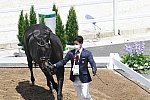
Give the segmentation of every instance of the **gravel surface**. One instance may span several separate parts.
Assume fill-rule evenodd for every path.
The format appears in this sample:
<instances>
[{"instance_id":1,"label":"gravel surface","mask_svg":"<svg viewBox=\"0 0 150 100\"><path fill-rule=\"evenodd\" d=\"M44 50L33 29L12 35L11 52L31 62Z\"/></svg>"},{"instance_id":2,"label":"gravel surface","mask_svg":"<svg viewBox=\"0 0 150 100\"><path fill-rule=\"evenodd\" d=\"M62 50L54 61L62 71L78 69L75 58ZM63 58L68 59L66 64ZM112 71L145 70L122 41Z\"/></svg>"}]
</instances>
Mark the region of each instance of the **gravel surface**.
<instances>
[{"instance_id":1,"label":"gravel surface","mask_svg":"<svg viewBox=\"0 0 150 100\"><path fill-rule=\"evenodd\" d=\"M56 100L56 93L54 94L50 94L49 90L46 84L46 80L44 75L39 68L34 69L34 74L36 79L35 86L30 86L29 82L30 78L30 73L28 68L0 68L1 73L0 74L0 100ZM90 87L90 92L93 99L94 100L149 100L150 96L150 94L133 82L129 80L112 70L104 69L98 69L97 74L97 76L92 76L93 81L91 82ZM64 100L78 100L72 83L69 79L69 75L70 69L66 68L65 73L65 79L63 88L63 92Z\"/></svg>"}]
</instances>

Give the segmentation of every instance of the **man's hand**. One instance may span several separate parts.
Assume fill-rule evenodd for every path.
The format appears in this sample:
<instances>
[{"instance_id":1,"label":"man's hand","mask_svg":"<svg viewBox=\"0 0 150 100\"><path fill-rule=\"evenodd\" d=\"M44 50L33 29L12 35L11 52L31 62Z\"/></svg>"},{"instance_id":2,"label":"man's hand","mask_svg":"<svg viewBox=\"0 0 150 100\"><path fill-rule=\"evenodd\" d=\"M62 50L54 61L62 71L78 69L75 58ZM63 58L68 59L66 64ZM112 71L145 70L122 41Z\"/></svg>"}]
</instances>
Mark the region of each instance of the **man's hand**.
<instances>
[{"instance_id":1,"label":"man's hand","mask_svg":"<svg viewBox=\"0 0 150 100\"><path fill-rule=\"evenodd\" d=\"M56 68L56 64L52 64L52 68L55 69Z\"/></svg>"},{"instance_id":2,"label":"man's hand","mask_svg":"<svg viewBox=\"0 0 150 100\"><path fill-rule=\"evenodd\" d=\"M93 75L94 77L96 74L97 69L93 70L92 69Z\"/></svg>"}]
</instances>

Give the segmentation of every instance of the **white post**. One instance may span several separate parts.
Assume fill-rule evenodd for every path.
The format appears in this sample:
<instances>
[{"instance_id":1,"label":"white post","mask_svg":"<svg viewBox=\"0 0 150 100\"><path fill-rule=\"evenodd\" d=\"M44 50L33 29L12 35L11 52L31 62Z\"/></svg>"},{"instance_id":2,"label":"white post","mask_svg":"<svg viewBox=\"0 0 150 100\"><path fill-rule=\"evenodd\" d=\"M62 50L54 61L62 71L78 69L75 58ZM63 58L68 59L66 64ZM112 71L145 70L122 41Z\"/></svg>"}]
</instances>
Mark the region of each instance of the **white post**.
<instances>
[{"instance_id":1,"label":"white post","mask_svg":"<svg viewBox=\"0 0 150 100\"><path fill-rule=\"evenodd\" d=\"M120 60L120 57L118 53L110 53L110 58L111 58L109 63L107 67L109 69L119 69L115 64L114 66L113 58L117 60Z\"/></svg>"},{"instance_id":2,"label":"white post","mask_svg":"<svg viewBox=\"0 0 150 100\"><path fill-rule=\"evenodd\" d=\"M117 17L118 15L117 16L118 8L117 0L113 0L113 27L114 35L118 35L118 19Z\"/></svg>"}]
</instances>

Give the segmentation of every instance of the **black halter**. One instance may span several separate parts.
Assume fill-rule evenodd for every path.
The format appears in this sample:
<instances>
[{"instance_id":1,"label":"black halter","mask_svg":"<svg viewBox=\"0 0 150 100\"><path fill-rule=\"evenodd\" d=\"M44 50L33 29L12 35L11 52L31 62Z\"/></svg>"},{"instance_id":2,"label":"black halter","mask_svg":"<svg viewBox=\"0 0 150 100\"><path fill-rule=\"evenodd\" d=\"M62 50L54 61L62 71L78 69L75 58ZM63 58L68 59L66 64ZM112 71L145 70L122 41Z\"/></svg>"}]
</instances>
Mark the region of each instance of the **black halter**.
<instances>
[{"instance_id":1,"label":"black halter","mask_svg":"<svg viewBox=\"0 0 150 100\"><path fill-rule=\"evenodd\" d=\"M46 45L50 45L51 47L50 39L47 41L49 42L47 42L43 44L42 45L43 39L44 38L39 39L42 41L39 41L35 36L33 32L32 35L37 42L37 45L41 47L45 47Z\"/></svg>"},{"instance_id":2,"label":"black halter","mask_svg":"<svg viewBox=\"0 0 150 100\"><path fill-rule=\"evenodd\" d=\"M31 36L33 36L34 39L36 40L37 44L38 45L38 48L43 48L43 47L46 47L48 44L49 48L51 48L51 42L50 42L50 37L49 39L48 42L44 43L44 41L43 38L39 38L37 39L37 37L34 34L35 31L31 33ZM43 62L43 61L47 61L50 62L50 54L48 58L46 58L44 55L43 57L40 57L40 60ZM36 30L37 32L38 30ZM46 32L48 32L47 30ZM43 43L44 43L44 44ZM43 53L44 54L44 53Z\"/></svg>"}]
</instances>

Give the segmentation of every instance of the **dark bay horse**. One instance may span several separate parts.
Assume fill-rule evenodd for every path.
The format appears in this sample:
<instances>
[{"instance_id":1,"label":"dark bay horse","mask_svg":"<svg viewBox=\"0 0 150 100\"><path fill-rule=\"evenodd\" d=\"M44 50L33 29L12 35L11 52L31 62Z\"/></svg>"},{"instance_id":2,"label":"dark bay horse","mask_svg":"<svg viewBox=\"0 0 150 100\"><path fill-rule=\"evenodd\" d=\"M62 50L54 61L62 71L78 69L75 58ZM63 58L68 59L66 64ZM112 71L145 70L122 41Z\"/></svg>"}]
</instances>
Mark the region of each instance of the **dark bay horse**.
<instances>
[{"instance_id":1,"label":"dark bay horse","mask_svg":"<svg viewBox=\"0 0 150 100\"><path fill-rule=\"evenodd\" d=\"M54 34L52 32L47 26L39 25L41 24L38 24L31 26L25 31L24 38L24 45L25 53L27 57L28 64L31 74L31 79L32 85L34 85L35 79L34 77L32 67L33 69L33 62L35 62L35 64L38 64L40 68L45 75L47 80L47 86L50 88L51 94L54 88L57 92L57 98L58 100L62 100L63 98L62 94L62 90L64 78L64 66L60 67L57 70L55 74L57 79L57 81L56 83L53 77L52 68L52 67L54 63L58 62L58 61L63 59L63 50L62 45L58 37Z\"/></svg>"}]
</instances>

